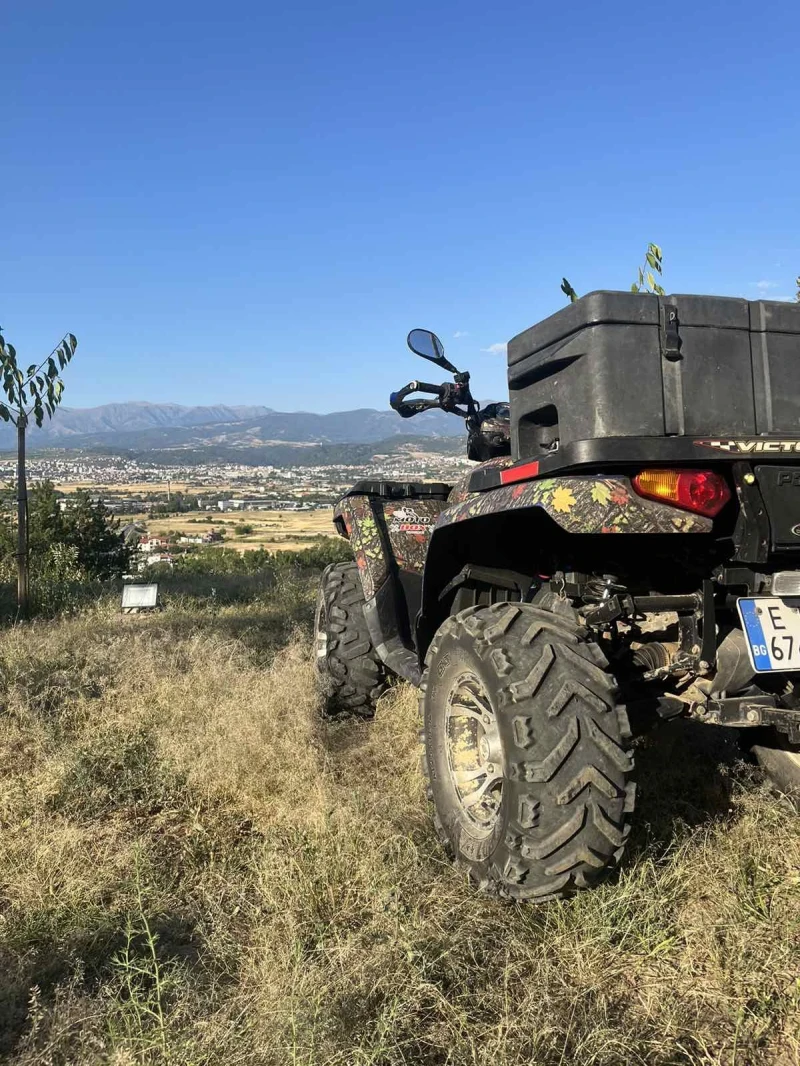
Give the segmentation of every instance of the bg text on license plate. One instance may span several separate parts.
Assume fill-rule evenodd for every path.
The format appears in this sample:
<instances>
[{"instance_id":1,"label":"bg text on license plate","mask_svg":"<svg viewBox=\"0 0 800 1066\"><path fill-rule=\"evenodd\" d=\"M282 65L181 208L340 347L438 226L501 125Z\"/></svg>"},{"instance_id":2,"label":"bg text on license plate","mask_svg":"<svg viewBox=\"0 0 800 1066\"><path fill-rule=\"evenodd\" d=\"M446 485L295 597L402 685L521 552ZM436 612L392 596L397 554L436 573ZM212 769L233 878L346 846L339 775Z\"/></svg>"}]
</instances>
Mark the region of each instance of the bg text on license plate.
<instances>
[{"instance_id":1,"label":"bg text on license plate","mask_svg":"<svg viewBox=\"0 0 800 1066\"><path fill-rule=\"evenodd\" d=\"M745 635L752 664L757 672L800 671L800 598L753 597L738 599L737 606Z\"/></svg>"}]
</instances>

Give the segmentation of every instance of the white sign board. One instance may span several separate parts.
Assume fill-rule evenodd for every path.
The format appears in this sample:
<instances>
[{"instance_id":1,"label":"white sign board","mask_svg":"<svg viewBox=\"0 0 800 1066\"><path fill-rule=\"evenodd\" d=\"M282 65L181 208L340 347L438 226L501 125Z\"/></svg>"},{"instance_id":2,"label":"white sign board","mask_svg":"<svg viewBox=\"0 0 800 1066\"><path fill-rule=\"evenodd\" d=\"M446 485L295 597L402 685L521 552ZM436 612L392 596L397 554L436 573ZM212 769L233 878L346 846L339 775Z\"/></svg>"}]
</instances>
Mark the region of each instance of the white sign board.
<instances>
[{"instance_id":1,"label":"white sign board","mask_svg":"<svg viewBox=\"0 0 800 1066\"><path fill-rule=\"evenodd\" d=\"M155 609L158 602L158 584L132 584L124 586L122 600L122 610L143 609Z\"/></svg>"}]
</instances>

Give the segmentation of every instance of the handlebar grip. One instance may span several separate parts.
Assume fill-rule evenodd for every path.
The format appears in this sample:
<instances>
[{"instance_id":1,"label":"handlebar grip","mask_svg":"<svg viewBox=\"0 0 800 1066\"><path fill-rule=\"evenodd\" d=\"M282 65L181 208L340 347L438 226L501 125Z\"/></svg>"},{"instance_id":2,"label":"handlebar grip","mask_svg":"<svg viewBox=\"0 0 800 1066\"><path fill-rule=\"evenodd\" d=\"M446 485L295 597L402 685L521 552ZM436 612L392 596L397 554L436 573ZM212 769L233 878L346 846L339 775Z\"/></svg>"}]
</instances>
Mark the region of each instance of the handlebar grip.
<instances>
[{"instance_id":1,"label":"handlebar grip","mask_svg":"<svg viewBox=\"0 0 800 1066\"><path fill-rule=\"evenodd\" d=\"M412 381L399 390L390 394L389 402L392 408L399 411L401 406L404 402L409 394L417 392L427 392L433 394L438 397L436 401L415 401L413 402L426 404L429 406L436 406L443 395L445 390L443 386L438 386L423 382ZM419 408L410 413L417 413L417 410L422 410L428 408Z\"/></svg>"},{"instance_id":2,"label":"handlebar grip","mask_svg":"<svg viewBox=\"0 0 800 1066\"><path fill-rule=\"evenodd\" d=\"M439 408L438 402L434 400L420 400L408 402L399 401L391 404L395 411L405 418L411 417L424 411Z\"/></svg>"}]
</instances>

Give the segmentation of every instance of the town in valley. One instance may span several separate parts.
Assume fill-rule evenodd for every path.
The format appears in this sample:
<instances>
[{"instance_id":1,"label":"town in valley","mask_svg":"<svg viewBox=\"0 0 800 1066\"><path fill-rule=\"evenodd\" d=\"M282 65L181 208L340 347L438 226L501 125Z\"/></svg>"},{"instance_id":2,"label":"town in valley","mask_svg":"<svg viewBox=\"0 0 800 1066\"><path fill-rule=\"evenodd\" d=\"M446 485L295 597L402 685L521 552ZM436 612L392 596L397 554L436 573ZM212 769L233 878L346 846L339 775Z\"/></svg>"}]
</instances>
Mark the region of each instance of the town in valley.
<instances>
[{"instance_id":1,"label":"town in valley","mask_svg":"<svg viewBox=\"0 0 800 1066\"><path fill-rule=\"evenodd\" d=\"M71 507L77 491L84 491L119 519L120 529L137 549L133 568L141 571L157 564L172 565L176 554L216 547L247 551L259 548L275 551L306 548L335 533L332 523L332 506L355 482L365 479L454 482L472 466L462 454L447 454L420 447L375 455L358 464L263 466L218 461L182 463L177 451L174 464L123 455L86 453L55 449L32 453L28 460L28 487L47 482L54 484L62 510ZM0 459L0 482L11 487L16 476L16 457L7 451Z\"/></svg>"}]
</instances>

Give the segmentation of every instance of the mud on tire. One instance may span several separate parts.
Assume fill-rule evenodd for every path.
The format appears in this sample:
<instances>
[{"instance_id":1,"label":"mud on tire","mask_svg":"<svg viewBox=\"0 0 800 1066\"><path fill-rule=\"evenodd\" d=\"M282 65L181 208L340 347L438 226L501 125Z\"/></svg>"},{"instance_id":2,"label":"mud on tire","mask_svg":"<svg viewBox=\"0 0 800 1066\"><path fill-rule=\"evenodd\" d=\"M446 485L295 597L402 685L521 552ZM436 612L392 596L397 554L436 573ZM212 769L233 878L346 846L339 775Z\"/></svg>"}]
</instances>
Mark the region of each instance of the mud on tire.
<instances>
[{"instance_id":1,"label":"mud on tire","mask_svg":"<svg viewBox=\"0 0 800 1066\"><path fill-rule=\"evenodd\" d=\"M329 565L321 576L315 615L315 644L316 666L323 679L326 691L325 710L330 715L348 713L368 718L373 716L378 698L386 687L386 672L372 645L363 612L364 598L357 567L354 561Z\"/></svg>"},{"instance_id":2,"label":"mud on tire","mask_svg":"<svg viewBox=\"0 0 800 1066\"><path fill-rule=\"evenodd\" d=\"M626 714L617 704L617 688L600 647L591 641L568 602L550 597L539 605L507 604L469 608L444 622L428 651L421 690L423 767L440 837L481 888L518 900L560 897L594 884L622 857L636 792L629 778L633 765Z\"/></svg>"}]
</instances>

